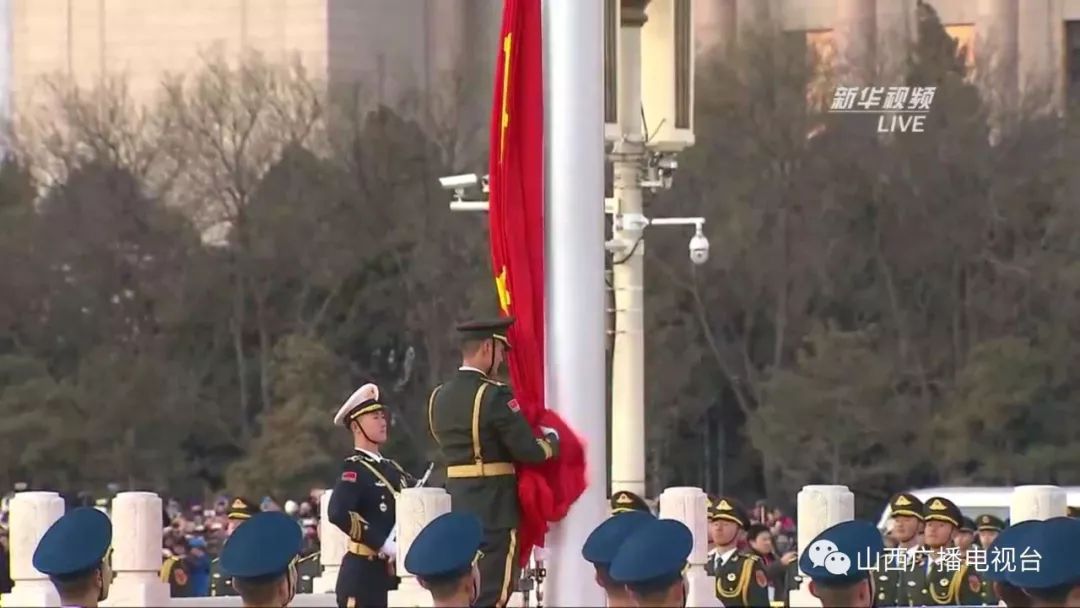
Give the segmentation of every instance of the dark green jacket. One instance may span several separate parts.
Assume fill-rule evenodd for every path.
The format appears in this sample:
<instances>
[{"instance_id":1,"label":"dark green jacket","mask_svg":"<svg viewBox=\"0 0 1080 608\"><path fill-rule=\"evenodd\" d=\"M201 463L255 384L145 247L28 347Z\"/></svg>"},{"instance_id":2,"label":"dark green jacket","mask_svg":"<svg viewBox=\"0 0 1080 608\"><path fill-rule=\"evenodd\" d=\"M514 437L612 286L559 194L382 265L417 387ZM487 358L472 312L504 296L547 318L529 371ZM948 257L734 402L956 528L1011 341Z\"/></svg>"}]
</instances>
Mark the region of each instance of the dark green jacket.
<instances>
[{"instance_id":1,"label":"dark green jacket","mask_svg":"<svg viewBox=\"0 0 1080 608\"><path fill-rule=\"evenodd\" d=\"M446 488L451 496L453 510L476 513L487 530L513 529L519 525L519 510L516 477L512 472L512 463L539 463L558 455L558 441L552 436L539 440L521 413L509 387L473 370L458 370L448 382L435 388L429 400L428 409L429 432L438 449L446 475Z\"/></svg>"},{"instance_id":2,"label":"dark green jacket","mask_svg":"<svg viewBox=\"0 0 1080 608\"><path fill-rule=\"evenodd\" d=\"M716 596L726 608L741 607L759 607L768 608L770 604L768 589L768 578L761 560L755 555L748 552L737 551L723 564L714 564Z\"/></svg>"}]
</instances>

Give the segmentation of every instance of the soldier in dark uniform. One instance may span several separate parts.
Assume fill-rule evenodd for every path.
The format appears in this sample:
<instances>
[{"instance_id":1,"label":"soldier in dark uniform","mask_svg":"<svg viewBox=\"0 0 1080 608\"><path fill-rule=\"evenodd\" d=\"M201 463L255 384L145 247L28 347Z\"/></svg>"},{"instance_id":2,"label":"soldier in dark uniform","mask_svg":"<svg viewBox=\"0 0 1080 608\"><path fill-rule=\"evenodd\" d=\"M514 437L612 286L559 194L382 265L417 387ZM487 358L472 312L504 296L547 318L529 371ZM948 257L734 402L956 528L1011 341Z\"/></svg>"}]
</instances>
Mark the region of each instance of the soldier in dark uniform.
<instances>
[{"instance_id":1,"label":"soldier in dark uniform","mask_svg":"<svg viewBox=\"0 0 1080 608\"><path fill-rule=\"evenodd\" d=\"M313 593L313 580L321 575L320 552L317 551L299 559L297 564L298 582L297 589L297 593L302 594L308 594Z\"/></svg>"},{"instance_id":2,"label":"soldier in dark uniform","mask_svg":"<svg viewBox=\"0 0 1080 608\"><path fill-rule=\"evenodd\" d=\"M687 587L684 573L693 544L692 533L682 522L669 519L651 519L639 525L618 548L612 561L609 573L611 580L626 587L636 606L683 607L687 601Z\"/></svg>"},{"instance_id":3,"label":"soldier in dark uniform","mask_svg":"<svg viewBox=\"0 0 1080 608\"><path fill-rule=\"evenodd\" d=\"M84 507L71 510L53 523L39 541L32 557L32 566L48 577L55 587L62 606L80 606L86 608L96 608L100 602L107 599L113 576L111 561L112 525L108 517L96 509Z\"/></svg>"},{"instance_id":4,"label":"soldier in dark uniform","mask_svg":"<svg viewBox=\"0 0 1080 608\"><path fill-rule=\"evenodd\" d=\"M451 496L453 510L474 513L484 524L485 535L479 567L481 574L481 590L477 606L505 606L520 575L517 539L519 509L515 463L540 463L558 455L558 434L551 428L541 428L544 438L537 438L522 414L510 388L492 379L510 345L505 333L514 320L506 318L458 325L462 338L462 366L451 379L433 390L428 403L429 430L446 466L446 488Z\"/></svg>"},{"instance_id":5,"label":"soldier in dark uniform","mask_svg":"<svg viewBox=\"0 0 1080 608\"><path fill-rule=\"evenodd\" d=\"M605 592L608 608L631 607L635 605L624 586L614 582L609 575L611 564L622 543L643 524L655 518L648 511L630 510L623 513L617 513L602 522L587 538L582 549L582 557L594 566L596 572L595 577L597 583Z\"/></svg>"},{"instance_id":6,"label":"soldier in dark uniform","mask_svg":"<svg viewBox=\"0 0 1080 608\"><path fill-rule=\"evenodd\" d=\"M396 544L396 499L400 491L415 484L415 480L394 461L381 455L380 446L387 440L389 425L386 406L381 402L378 387L373 384L366 384L352 394L337 412L333 423L348 428L353 436L354 452L344 463L343 472L333 488L328 507L328 519L349 536L348 553L344 556L336 585L337 602L340 608L376 608L388 606L388 592L397 587L398 579L395 572Z\"/></svg>"},{"instance_id":7,"label":"soldier in dark uniform","mask_svg":"<svg viewBox=\"0 0 1080 608\"><path fill-rule=\"evenodd\" d=\"M719 497L709 510L709 534L713 541L714 547L706 564L706 570L715 577L715 589L717 597L725 607L770 607L767 575L759 557L751 552L738 550L739 539L750 523L748 513L734 500L728 497Z\"/></svg>"},{"instance_id":8,"label":"soldier in dark uniform","mask_svg":"<svg viewBox=\"0 0 1080 608\"><path fill-rule=\"evenodd\" d=\"M417 577L418 582L431 593L434 606L438 608L445 607L473 606L480 587L478 563L480 545L483 539L482 525L475 515L464 513L444 513L425 526L416 537L405 558L405 568Z\"/></svg>"},{"instance_id":9,"label":"soldier in dark uniform","mask_svg":"<svg viewBox=\"0 0 1080 608\"><path fill-rule=\"evenodd\" d=\"M249 499L239 496L234 498L230 504L227 512L228 524L226 531L226 537L230 537L240 525L247 521L254 515L260 512L260 507L254 502ZM233 587L231 578L223 574L219 557L211 560L210 571L210 595L215 597L222 596L233 596L238 595Z\"/></svg>"},{"instance_id":10,"label":"soldier in dark uniform","mask_svg":"<svg viewBox=\"0 0 1080 608\"><path fill-rule=\"evenodd\" d=\"M301 532L294 520L280 512L265 512L257 515L225 543L221 557L224 572L229 576L241 596L244 607L288 606L295 596L297 588L296 562L301 548Z\"/></svg>"},{"instance_id":11,"label":"soldier in dark uniform","mask_svg":"<svg viewBox=\"0 0 1080 608\"><path fill-rule=\"evenodd\" d=\"M633 511L639 511L647 513L652 512L648 504L645 500L633 492L625 491L620 491L613 494L610 501L611 515Z\"/></svg>"},{"instance_id":12,"label":"soldier in dark uniform","mask_svg":"<svg viewBox=\"0 0 1080 608\"><path fill-rule=\"evenodd\" d=\"M970 548L974 545L975 539L976 525L970 517L963 516L961 525L956 534L954 540L955 544L960 550L961 554L966 556Z\"/></svg>"},{"instance_id":13,"label":"soldier in dark uniform","mask_svg":"<svg viewBox=\"0 0 1080 608\"><path fill-rule=\"evenodd\" d=\"M1005 523L998 517L988 514L981 514L976 519L976 525L978 545L987 550L1005 528Z\"/></svg>"},{"instance_id":14,"label":"soldier in dark uniform","mask_svg":"<svg viewBox=\"0 0 1080 608\"><path fill-rule=\"evenodd\" d=\"M887 556L877 576L876 587L878 606L908 606L922 601L922 591L925 587L925 569L922 560L921 534L923 525L923 502L911 493L898 493L892 497L889 503L893 539L897 544L897 548L904 551L891 554L898 557L903 554L903 560Z\"/></svg>"},{"instance_id":15,"label":"soldier in dark uniform","mask_svg":"<svg viewBox=\"0 0 1080 608\"><path fill-rule=\"evenodd\" d=\"M879 563L884 551L884 545L881 535L872 523L859 521L846 521L828 528L817 536L807 548L814 548L820 542L828 543L837 550L833 554L815 555L809 550L803 552L799 566L811 580L810 592L821 601L823 608L870 608L875 605L875 580L870 568ZM848 561L849 569L834 567L831 572L828 565L833 562L830 558L838 554Z\"/></svg>"},{"instance_id":16,"label":"soldier in dark uniform","mask_svg":"<svg viewBox=\"0 0 1080 608\"><path fill-rule=\"evenodd\" d=\"M925 567L926 576L925 585L921 591L923 600L914 602L919 605L955 605L966 606L981 605L982 601L983 584L979 574L963 560L964 556L960 555L960 564L950 563L945 559L945 549L953 546L952 539L955 532L962 524L962 515L957 505L942 497L933 497L926 501L923 513L925 525L924 537L927 548L931 554Z\"/></svg>"}]
</instances>

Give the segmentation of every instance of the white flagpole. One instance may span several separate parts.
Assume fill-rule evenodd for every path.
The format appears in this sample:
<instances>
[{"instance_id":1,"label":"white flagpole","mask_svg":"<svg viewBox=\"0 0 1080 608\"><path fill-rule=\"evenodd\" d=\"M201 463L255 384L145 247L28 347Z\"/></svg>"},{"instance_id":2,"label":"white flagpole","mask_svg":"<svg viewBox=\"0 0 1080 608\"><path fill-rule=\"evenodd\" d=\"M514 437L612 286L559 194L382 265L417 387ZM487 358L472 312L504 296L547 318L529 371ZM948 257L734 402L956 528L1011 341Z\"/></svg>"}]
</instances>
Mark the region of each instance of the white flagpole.
<instances>
[{"instance_id":1,"label":"white flagpole","mask_svg":"<svg viewBox=\"0 0 1080 608\"><path fill-rule=\"evenodd\" d=\"M604 606L605 596L595 582L593 568L581 558L581 548L588 534L607 516L606 415L604 248L604 190L605 156L603 101L604 2L597 0L544 0L546 195L545 208L546 248L546 392L548 406L557 411L582 437L587 449L589 486L564 520L549 533L545 606Z\"/></svg>"}]
</instances>

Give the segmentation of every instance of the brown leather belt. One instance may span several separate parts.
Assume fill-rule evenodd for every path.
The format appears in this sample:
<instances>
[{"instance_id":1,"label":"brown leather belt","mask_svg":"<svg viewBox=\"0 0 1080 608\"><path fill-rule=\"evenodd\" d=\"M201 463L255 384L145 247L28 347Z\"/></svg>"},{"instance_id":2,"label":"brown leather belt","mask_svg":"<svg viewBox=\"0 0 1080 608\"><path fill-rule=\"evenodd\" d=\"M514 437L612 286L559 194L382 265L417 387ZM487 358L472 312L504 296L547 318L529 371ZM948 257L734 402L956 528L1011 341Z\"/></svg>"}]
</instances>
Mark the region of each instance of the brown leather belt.
<instances>
[{"instance_id":1,"label":"brown leather belt","mask_svg":"<svg viewBox=\"0 0 1080 608\"><path fill-rule=\"evenodd\" d=\"M516 475L516 473L513 463L507 462L494 462L486 463L480 462L480 463L461 465L452 465L447 467L447 478L475 478Z\"/></svg>"}]
</instances>

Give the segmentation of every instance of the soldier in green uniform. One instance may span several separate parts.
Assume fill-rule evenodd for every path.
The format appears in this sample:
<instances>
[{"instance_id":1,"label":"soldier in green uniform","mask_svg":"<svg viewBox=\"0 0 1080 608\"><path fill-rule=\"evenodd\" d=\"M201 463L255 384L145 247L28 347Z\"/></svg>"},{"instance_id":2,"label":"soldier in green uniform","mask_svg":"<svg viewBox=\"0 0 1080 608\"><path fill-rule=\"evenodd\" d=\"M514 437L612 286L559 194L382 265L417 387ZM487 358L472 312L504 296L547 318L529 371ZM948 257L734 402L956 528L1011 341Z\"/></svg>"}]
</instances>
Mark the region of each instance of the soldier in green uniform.
<instances>
[{"instance_id":1,"label":"soldier in green uniform","mask_svg":"<svg viewBox=\"0 0 1080 608\"><path fill-rule=\"evenodd\" d=\"M235 497L230 504L227 512L228 524L225 535L229 538L239 526L261 511L260 507L255 502L243 497ZM233 596L238 595L233 586L231 578L223 574L219 557L211 560L210 575L210 596Z\"/></svg>"},{"instance_id":2,"label":"soldier in green uniform","mask_svg":"<svg viewBox=\"0 0 1080 608\"><path fill-rule=\"evenodd\" d=\"M926 501L923 513L925 525L924 537L927 549L930 553L925 566L926 578L921 601L915 601L920 605L956 605L965 606L982 605L983 584L980 576L966 561L952 542L953 536L962 524L962 514L955 504L943 497L932 497Z\"/></svg>"},{"instance_id":3,"label":"soldier in green uniform","mask_svg":"<svg viewBox=\"0 0 1080 608\"><path fill-rule=\"evenodd\" d=\"M632 492L626 491L619 491L612 495L610 503L610 511L611 515L633 511L640 511L646 513L652 513L651 509L644 499Z\"/></svg>"},{"instance_id":4,"label":"soldier in green uniform","mask_svg":"<svg viewBox=\"0 0 1080 608\"><path fill-rule=\"evenodd\" d=\"M709 509L709 534L715 546L706 564L706 570L714 575L716 596L726 608L747 607L770 607L767 575L759 557L751 552L741 551L737 547L741 535L749 526L750 520L746 511L734 500L728 497L719 497Z\"/></svg>"},{"instance_id":5,"label":"soldier in green uniform","mask_svg":"<svg viewBox=\"0 0 1080 608\"><path fill-rule=\"evenodd\" d=\"M1005 528L1005 523L998 517L988 514L982 514L975 519L977 548L985 553L996 540ZM982 598L985 605L998 605L1000 598L996 594L994 584L984 576ZM1008 585L1002 581L1002 585Z\"/></svg>"},{"instance_id":6,"label":"soldier in green uniform","mask_svg":"<svg viewBox=\"0 0 1080 608\"><path fill-rule=\"evenodd\" d=\"M879 606L908 606L922 601L922 591L925 587L921 558L921 535L923 523L923 502L910 493L898 493L892 497L889 503L893 539L897 544L897 548L886 555L876 580L877 602Z\"/></svg>"},{"instance_id":7,"label":"soldier in green uniform","mask_svg":"<svg viewBox=\"0 0 1080 608\"><path fill-rule=\"evenodd\" d=\"M302 594L308 594L313 593L313 580L321 575L320 552L317 551L299 559L297 563L297 572L298 576L297 593Z\"/></svg>"},{"instance_id":8,"label":"soldier in green uniform","mask_svg":"<svg viewBox=\"0 0 1080 608\"><path fill-rule=\"evenodd\" d=\"M544 437L538 439L522 414L510 388L492 378L499 368L510 345L506 333L514 318L509 318L460 324L462 365L452 378L434 389L428 401L429 432L439 450L446 469L446 488L452 499L452 510L472 513L479 517L484 526L483 554L478 565L481 575L481 589L476 606L505 606L519 577L517 534L519 509L515 463L541 463L558 455L558 434L554 429L542 428Z\"/></svg>"}]
</instances>

